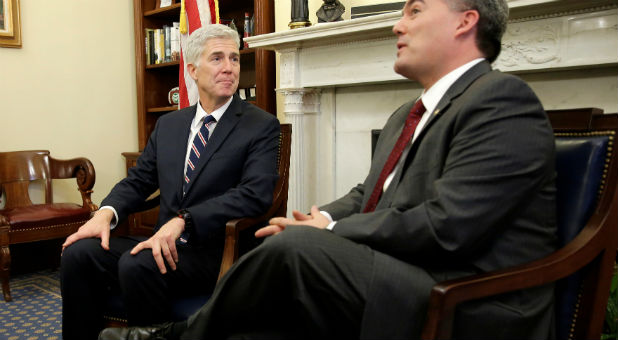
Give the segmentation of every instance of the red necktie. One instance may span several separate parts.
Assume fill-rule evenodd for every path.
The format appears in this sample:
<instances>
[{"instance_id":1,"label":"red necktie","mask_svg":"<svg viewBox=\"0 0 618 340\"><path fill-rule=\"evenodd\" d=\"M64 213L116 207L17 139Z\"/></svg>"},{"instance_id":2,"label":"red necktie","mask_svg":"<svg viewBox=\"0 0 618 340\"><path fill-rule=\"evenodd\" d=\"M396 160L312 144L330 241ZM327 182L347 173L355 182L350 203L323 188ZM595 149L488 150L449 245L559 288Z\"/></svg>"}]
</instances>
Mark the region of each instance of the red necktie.
<instances>
[{"instance_id":1,"label":"red necktie","mask_svg":"<svg viewBox=\"0 0 618 340\"><path fill-rule=\"evenodd\" d=\"M425 110L422 100L419 99L412 108L405 122L404 128L388 158L379 176L375 186L367 203L363 211L365 213L374 211L376 207L383 190L384 183L386 179L393 170L399 159L403 151L413 135L416 128Z\"/></svg>"}]
</instances>

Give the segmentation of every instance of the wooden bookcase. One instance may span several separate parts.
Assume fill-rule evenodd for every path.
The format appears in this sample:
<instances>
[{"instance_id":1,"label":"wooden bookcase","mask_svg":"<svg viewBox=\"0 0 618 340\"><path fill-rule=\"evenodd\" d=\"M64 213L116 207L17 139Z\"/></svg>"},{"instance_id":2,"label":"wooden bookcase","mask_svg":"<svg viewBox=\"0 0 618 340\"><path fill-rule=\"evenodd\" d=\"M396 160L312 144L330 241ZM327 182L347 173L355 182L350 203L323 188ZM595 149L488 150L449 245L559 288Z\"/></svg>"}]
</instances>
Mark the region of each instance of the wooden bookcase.
<instances>
[{"instance_id":1,"label":"wooden bookcase","mask_svg":"<svg viewBox=\"0 0 618 340\"><path fill-rule=\"evenodd\" d=\"M171 6L158 8L159 0L134 0L134 18L135 42L137 98L138 137L139 152L143 150L158 118L163 114L177 109L176 105L170 105L167 99L169 91L174 87L178 86L179 62L175 61L161 64L147 65L145 50L145 28L160 28L164 25L171 25L175 21L179 21L181 4L179 0L173 0ZM256 85L256 99L253 103L276 116L275 85L275 56L273 51L241 49L241 58L240 89ZM233 19L241 37L243 33L244 13L248 12L254 16L254 35L274 32L274 0L219 0L219 13L221 19Z\"/></svg>"}]
</instances>

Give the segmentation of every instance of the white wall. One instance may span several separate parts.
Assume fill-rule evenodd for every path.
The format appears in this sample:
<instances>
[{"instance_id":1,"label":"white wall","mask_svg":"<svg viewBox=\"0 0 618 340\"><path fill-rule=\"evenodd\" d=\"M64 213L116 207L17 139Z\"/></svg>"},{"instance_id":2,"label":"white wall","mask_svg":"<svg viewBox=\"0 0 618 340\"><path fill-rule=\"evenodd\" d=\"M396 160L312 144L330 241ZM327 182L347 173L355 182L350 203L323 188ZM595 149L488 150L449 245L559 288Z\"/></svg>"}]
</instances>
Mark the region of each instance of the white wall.
<instances>
[{"instance_id":1,"label":"white wall","mask_svg":"<svg viewBox=\"0 0 618 340\"><path fill-rule=\"evenodd\" d=\"M133 11L132 1L125 0L107 1L90 0L74 1L21 1L22 49L0 48L0 151L48 149L55 158L87 157L94 163L96 174L93 201L98 204L116 182L126 175L122 151L137 151L137 132ZM74 180L60 180L55 183L54 195L56 201L82 202ZM41 191L34 190L35 197Z\"/></svg>"}]
</instances>

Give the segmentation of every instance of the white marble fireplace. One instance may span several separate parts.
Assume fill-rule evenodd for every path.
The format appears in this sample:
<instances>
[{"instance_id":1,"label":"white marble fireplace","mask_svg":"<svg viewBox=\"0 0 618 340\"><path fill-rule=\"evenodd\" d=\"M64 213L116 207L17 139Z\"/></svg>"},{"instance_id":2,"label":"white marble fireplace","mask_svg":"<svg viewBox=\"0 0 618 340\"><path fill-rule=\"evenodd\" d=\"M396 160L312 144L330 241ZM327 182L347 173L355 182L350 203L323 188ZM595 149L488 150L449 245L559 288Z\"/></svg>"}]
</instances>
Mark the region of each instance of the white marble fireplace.
<instances>
[{"instance_id":1,"label":"white marble fireplace","mask_svg":"<svg viewBox=\"0 0 618 340\"><path fill-rule=\"evenodd\" d=\"M422 90L418 84L406 80L391 69L396 57L395 37L390 29L400 16L398 12L257 36L246 39L251 47L275 50L280 54L278 95L283 96L285 121L293 125L288 212L292 209L308 211L312 204L324 204L344 194L356 184L363 181L370 164L370 131L381 127L389 116L399 105L419 95ZM516 73L530 83L547 109L597 106L608 112L618 112L618 6L616 0L573 1L569 0L510 0L511 15L508 30L503 40L503 51L493 67L506 72Z\"/></svg>"}]
</instances>

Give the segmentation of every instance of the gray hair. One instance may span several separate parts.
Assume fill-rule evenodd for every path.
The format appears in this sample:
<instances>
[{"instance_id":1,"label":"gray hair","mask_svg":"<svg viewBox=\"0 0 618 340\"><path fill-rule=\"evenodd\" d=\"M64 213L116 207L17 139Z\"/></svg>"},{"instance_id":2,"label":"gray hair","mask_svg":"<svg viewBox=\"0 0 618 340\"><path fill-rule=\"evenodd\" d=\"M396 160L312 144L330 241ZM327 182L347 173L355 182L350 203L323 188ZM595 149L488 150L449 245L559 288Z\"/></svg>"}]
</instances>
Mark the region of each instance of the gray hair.
<instances>
[{"instance_id":1,"label":"gray hair","mask_svg":"<svg viewBox=\"0 0 618 340\"><path fill-rule=\"evenodd\" d=\"M506 30L509 13L509 9L506 0L446 0L451 9L460 11L475 10L479 13L479 20L477 26L477 30L476 43L479 49L491 63L496 60L501 50L501 39Z\"/></svg>"},{"instance_id":2,"label":"gray hair","mask_svg":"<svg viewBox=\"0 0 618 340\"><path fill-rule=\"evenodd\" d=\"M237 31L223 24L210 24L197 29L192 33L190 35L186 44L186 48L183 52L186 63L195 65L196 67L199 66L199 60L205 48L206 42L211 39L217 38L234 40L238 48L240 45L240 39Z\"/></svg>"}]
</instances>

